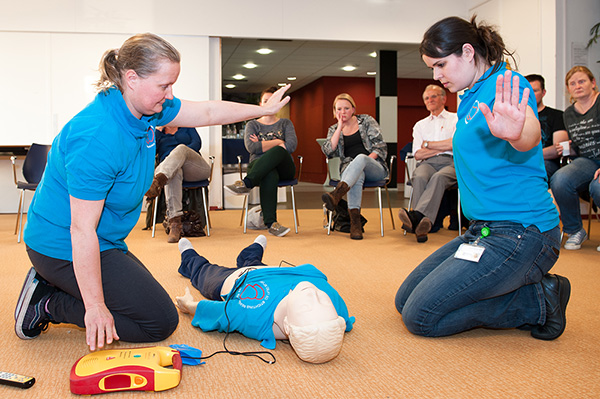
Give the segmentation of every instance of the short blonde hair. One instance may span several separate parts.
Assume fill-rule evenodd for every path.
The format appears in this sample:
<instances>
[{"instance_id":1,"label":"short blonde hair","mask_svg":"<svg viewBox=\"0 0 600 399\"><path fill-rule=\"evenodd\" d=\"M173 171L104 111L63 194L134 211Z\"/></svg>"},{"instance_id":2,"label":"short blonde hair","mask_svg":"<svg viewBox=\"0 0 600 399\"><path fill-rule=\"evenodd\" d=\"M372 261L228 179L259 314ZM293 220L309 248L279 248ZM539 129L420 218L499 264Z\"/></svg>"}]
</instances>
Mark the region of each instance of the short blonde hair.
<instances>
[{"instance_id":1,"label":"short blonde hair","mask_svg":"<svg viewBox=\"0 0 600 399\"><path fill-rule=\"evenodd\" d=\"M289 332L288 336L290 344L300 359L306 362L318 364L327 362L337 357L342 347L344 335L346 327L346 323L343 317L339 316L336 319L302 327L288 324Z\"/></svg>"},{"instance_id":2,"label":"short blonde hair","mask_svg":"<svg viewBox=\"0 0 600 399\"><path fill-rule=\"evenodd\" d=\"M342 93L338 95L334 98L333 105L333 115L335 119L336 117L336 105L337 101L341 100L345 100L349 102L351 102L350 103L354 109L356 109L356 105L354 99L347 93Z\"/></svg>"}]
</instances>

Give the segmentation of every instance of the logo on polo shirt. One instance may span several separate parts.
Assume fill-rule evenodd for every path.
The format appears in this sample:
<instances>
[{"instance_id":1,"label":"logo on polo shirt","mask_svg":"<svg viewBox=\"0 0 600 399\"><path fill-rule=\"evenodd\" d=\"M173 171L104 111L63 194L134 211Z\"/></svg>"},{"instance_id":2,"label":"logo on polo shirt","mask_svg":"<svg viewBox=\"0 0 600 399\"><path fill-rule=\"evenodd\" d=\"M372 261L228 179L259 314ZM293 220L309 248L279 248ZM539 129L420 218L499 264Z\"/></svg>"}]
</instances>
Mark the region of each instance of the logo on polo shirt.
<instances>
[{"instance_id":1,"label":"logo on polo shirt","mask_svg":"<svg viewBox=\"0 0 600 399\"><path fill-rule=\"evenodd\" d=\"M148 149L156 145L155 138L155 128L152 126L150 126L147 131L146 143Z\"/></svg>"},{"instance_id":2,"label":"logo on polo shirt","mask_svg":"<svg viewBox=\"0 0 600 399\"><path fill-rule=\"evenodd\" d=\"M479 111L479 101L476 100L473 105L469 112L465 118L465 124L468 124L476 115Z\"/></svg>"},{"instance_id":3,"label":"logo on polo shirt","mask_svg":"<svg viewBox=\"0 0 600 399\"><path fill-rule=\"evenodd\" d=\"M246 309L255 309L260 307L264 305L269 298L270 294L270 290L264 281L260 281L258 282L244 285L240 290L238 298L240 306Z\"/></svg>"}]
</instances>

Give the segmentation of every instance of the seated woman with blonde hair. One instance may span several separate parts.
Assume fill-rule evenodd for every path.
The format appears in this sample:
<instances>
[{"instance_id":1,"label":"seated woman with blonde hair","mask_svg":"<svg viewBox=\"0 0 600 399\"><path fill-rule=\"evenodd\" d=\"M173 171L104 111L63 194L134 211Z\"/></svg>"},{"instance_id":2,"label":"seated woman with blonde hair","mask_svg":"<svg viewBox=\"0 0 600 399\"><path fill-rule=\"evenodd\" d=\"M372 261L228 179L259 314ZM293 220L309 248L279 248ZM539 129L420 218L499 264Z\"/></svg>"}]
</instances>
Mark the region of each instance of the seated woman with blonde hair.
<instances>
[{"instance_id":1,"label":"seated woman with blonde hair","mask_svg":"<svg viewBox=\"0 0 600 399\"><path fill-rule=\"evenodd\" d=\"M322 151L328 158L339 157L341 179L333 192L323 194L322 198L328 210L332 211L344 195L348 194L348 207L351 220L350 239L362 239L363 235L360 210L361 206L363 185L364 181L375 181L384 180L389 172L386 164L387 150L387 145L384 141L377 121L369 115L363 114L357 115L355 101L348 93L342 93L335 97L333 104L333 114L338 122L329 128L326 141L322 145Z\"/></svg>"}]
</instances>

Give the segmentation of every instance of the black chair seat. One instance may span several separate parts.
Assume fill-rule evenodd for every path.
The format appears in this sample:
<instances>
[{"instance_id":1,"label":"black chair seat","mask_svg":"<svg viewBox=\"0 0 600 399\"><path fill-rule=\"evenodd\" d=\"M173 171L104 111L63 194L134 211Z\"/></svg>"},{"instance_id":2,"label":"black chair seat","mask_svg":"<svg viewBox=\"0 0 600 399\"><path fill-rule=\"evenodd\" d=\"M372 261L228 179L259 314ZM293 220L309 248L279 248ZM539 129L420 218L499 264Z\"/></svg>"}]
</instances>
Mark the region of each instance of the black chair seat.
<instances>
[{"instance_id":1,"label":"black chair seat","mask_svg":"<svg viewBox=\"0 0 600 399\"><path fill-rule=\"evenodd\" d=\"M38 185L38 183L30 183L19 181L18 181L16 185L16 188L22 190L28 190L35 191Z\"/></svg>"},{"instance_id":2,"label":"black chair seat","mask_svg":"<svg viewBox=\"0 0 600 399\"><path fill-rule=\"evenodd\" d=\"M278 187L281 187L294 186L298 184L298 180L297 179L293 179L291 180L280 180L278 183Z\"/></svg>"},{"instance_id":3,"label":"black chair seat","mask_svg":"<svg viewBox=\"0 0 600 399\"><path fill-rule=\"evenodd\" d=\"M182 186L184 188L189 189L207 187L209 186L210 182L208 179L204 179L206 180L187 182L189 181L183 181Z\"/></svg>"}]
</instances>

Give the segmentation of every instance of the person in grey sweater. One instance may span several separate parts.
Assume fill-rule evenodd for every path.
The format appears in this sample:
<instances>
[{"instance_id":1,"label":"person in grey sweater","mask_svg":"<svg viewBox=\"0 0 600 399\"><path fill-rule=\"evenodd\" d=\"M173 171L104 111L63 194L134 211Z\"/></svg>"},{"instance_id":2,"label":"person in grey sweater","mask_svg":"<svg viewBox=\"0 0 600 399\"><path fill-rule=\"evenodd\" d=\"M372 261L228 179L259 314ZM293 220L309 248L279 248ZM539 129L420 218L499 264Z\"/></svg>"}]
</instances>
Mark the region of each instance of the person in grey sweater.
<instances>
[{"instance_id":1,"label":"person in grey sweater","mask_svg":"<svg viewBox=\"0 0 600 399\"><path fill-rule=\"evenodd\" d=\"M277 222L277 190L279 181L293 179L295 175L295 165L291 155L297 147L297 139L293 123L288 119L269 116L250 121L246 125L244 137L245 146L250 154L250 162L247 169L247 174L245 178L225 187L230 192L236 195L247 195L255 185L260 187L260 200L264 221L270 234L281 237L287 234L291 230ZM278 88L274 86L262 91L260 99L260 105L266 104L268 100Z\"/></svg>"}]
</instances>

